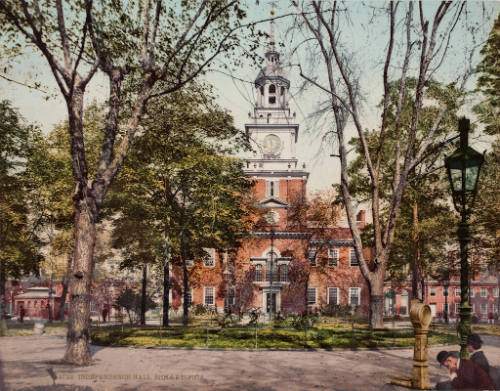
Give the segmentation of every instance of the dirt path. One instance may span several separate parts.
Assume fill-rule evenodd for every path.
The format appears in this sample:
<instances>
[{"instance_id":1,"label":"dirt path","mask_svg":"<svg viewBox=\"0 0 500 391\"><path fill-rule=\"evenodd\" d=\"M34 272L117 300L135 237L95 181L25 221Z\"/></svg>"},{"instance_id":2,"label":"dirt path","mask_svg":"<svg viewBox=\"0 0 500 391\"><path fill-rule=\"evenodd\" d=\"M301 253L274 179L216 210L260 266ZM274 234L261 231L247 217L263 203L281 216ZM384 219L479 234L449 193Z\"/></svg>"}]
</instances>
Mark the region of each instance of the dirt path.
<instances>
[{"instance_id":1,"label":"dirt path","mask_svg":"<svg viewBox=\"0 0 500 391\"><path fill-rule=\"evenodd\" d=\"M392 374L411 374L412 350L348 351L228 351L132 348L110 348L92 347L94 363L88 367L78 368L62 365L57 361L63 356L65 343L64 335L43 335L45 336L5 337L0 339L0 390L66 390L105 391L110 390L141 391L149 390L190 391L199 390L246 391L373 390L404 390L388 384ZM500 337L486 337L484 350L492 365L500 366ZM434 358L442 347L433 347L429 349L430 364L430 375L432 384L446 376L444 370L439 368ZM53 371L57 377L54 385L48 371Z\"/></svg>"}]
</instances>

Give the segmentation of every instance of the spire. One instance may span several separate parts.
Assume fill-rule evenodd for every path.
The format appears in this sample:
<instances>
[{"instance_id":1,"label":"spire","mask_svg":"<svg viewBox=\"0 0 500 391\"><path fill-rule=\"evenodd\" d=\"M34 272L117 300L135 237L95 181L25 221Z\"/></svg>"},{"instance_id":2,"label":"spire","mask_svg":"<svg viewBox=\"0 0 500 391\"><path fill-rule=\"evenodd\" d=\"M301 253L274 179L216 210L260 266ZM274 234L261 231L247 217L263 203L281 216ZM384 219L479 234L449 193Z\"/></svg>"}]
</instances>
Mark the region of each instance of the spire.
<instances>
[{"instance_id":1,"label":"spire","mask_svg":"<svg viewBox=\"0 0 500 391\"><path fill-rule=\"evenodd\" d=\"M278 61L279 59L279 54L276 49L275 44L274 19L271 19L270 24L269 42L267 50L265 54L267 61L273 63ZM270 14L274 17L274 10L271 10Z\"/></svg>"},{"instance_id":2,"label":"spire","mask_svg":"<svg viewBox=\"0 0 500 391\"><path fill-rule=\"evenodd\" d=\"M267 52L273 51L276 51L275 44L274 24L274 20L273 18L270 22L269 44ZM271 11L271 16L275 15L274 14L274 10Z\"/></svg>"}]
</instances>

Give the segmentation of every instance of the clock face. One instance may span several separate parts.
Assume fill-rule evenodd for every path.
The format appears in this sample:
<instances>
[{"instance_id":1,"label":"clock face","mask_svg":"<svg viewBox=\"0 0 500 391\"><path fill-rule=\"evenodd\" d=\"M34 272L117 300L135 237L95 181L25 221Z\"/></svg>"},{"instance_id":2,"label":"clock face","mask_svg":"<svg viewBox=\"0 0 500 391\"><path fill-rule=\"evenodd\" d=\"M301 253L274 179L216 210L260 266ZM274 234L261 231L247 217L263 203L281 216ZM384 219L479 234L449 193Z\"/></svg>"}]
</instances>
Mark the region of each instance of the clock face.
<instances>
[{"instance_id":1,"label":"clock face","mask_svg":"<svg viewBox=\"0 0 500 391\"><path fill-rule=\"evenodd\" d=\"M267 135L264 139L263 146L264 151L269 154L275 154L279 152L281 148L281 141L279 137L273 134L269 134L271 135Z\"/></svg>"}]
</instances>

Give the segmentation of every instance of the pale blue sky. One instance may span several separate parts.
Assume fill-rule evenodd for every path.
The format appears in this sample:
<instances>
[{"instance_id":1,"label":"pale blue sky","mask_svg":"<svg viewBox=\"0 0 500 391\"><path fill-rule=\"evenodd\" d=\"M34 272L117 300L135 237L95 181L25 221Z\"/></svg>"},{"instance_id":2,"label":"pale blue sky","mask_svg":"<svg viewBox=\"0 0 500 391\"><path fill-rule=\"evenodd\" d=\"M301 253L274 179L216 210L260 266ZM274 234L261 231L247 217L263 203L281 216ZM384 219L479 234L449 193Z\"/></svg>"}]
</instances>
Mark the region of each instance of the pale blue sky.
<instances>
[{"instance_id":1,"label":"pale blue sky","mask_svg":"<svg viewBox=\"0 0 500 391\"><path fill-rule=\"evenodd\" d=\"M363 109L363 126L368 127L377 127L379 114L376 106L381 98L383 53L387 44L387 17L381 17L379 23L369 23L373 12L378 13L377 9L384 5L384 1L349 1L348 6L353 8L351 21L343 25L342 36L353 56L359 75L362 91L365 98ZM27 121L39 123L46 132L51 129L52 125L67 118L65 103L55 88L52 76L45 62L37 52L26 56L9 68L7 76L19 80L38 80L49 87L55 98L45 99L48 95L0 79L0 99L10 99ZM297 150L299 159L307 163L307 167L311 172L309 189L323 189L338 181L338 163L328 155L332 152L327 148L321 151L319 142L325 130L306 122L306 118L324 97L315 89L310 89L300 96L297 90L300 80L297 67L286 67L291 83L291 91L294 96L291 102L291 109L297 113L297 119L301 126ZM258 73L258 69L249 65L234 72L234 76L248 82L242 82L218 73L213 73L206 76L207 80L214 84L218 92L220 105L228 109L234 116L236 125L242 129L247 118L247 114L252 108L253 92L252 83ZM464 70L463 49L473 45L471 36L461 25L457 25L452 47L443 66L436 75L436 79L449 82ZM500 2L484 2L489 18L483 14L483 3L476 1L468 1L468 21L479 30L475 33L476 44L483 42L491 29L494 19L500 10ZM285 49L280 49L284 65L301 63L306 70L306 62L303 57L288 58L289 53L297 41L297 34L294 42L290 42L285 32L291 22L289 18L276 21L276 31L277 41L285 43ZM97 76L90 85L87 100L103 100L107 91L107 81L101 76ZM255 0L250 0L249 20L257 20L269 17L271 7L269 1L260 1L257 7ZM288 7L289 1L275 1L276 16L293 11ZM438 3L434 1L425 1L426 10L430 12L434 11ZM267 42L262 42L260 54L264 52ZM469 82L469 87L474 88L474 79ZM261 29L269 31L267 22ZM480 59L476 55L474 63Z\"/></svg>"}]
</instances>

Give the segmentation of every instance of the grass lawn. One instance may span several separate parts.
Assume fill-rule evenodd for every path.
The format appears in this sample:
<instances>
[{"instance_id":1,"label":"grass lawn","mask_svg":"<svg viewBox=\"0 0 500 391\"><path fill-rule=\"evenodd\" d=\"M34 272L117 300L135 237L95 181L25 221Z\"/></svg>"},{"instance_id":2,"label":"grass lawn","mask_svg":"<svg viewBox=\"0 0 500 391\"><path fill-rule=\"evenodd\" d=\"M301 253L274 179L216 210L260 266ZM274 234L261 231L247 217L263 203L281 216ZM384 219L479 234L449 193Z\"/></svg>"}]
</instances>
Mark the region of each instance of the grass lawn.
<instances>
[{"instance_id":1,"label":"grass lawn","mask_svg":"<svg viewBox=\"0 0 500 391\"><path fill-rule=\"evenodd\" d=\"M123 333L121 327L105 328L92 328L92 343L105 346L140 346L153 347L157 346L180 347L199 347L244 349L255 348L257 338L257 347L265 349L274 348L321 348L325 349L342 348L365 348L412 347L414 342L413 330L383 330L371 331L366 327L357 327L353 329L344 324L333 326L329 324L321 324L306 331L289 328L274 328L270 326L260 327L256 330L252 327L203 328L199 327L172 327L161 330L157 328L124 328ZM458 337L452 333L445 331L430 331L428 340L430 345L450 343L458 343Z\"/></svg>"},{"instance_id":2,"label":"grass lawn","mask_svg":"<svg viewBox=\"0 0 500 391\"><path fill-rule=\"evenodd\" d=\"M7 336L25 336L34 334L34 320L28 320L21 324L16 321L12 321L8 320L7 323ZM45 334L65 334L67 330L67 322L54 321L53 323L45 323Z\"/></svg>"}]
</instances>

